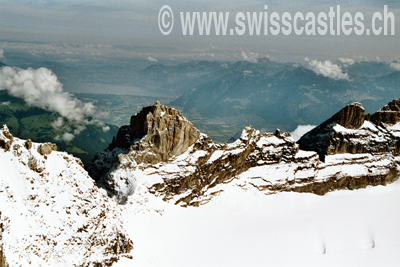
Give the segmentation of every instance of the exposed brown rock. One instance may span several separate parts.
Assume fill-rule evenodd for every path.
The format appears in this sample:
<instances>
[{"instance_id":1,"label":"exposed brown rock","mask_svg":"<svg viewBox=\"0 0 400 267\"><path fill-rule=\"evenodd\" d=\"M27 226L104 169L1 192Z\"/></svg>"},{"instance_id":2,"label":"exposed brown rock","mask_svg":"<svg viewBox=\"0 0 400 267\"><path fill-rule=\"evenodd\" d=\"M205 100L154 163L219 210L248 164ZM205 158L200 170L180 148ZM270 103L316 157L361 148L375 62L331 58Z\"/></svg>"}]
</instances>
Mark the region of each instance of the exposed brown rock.
<instances>
[{"instance_id":1,"label":"exposed brown rock","mask_svg":"<svg viewBox=\"0 0 400 267\"><path fill-rule=\"evenodd\" d=\"M166 160L172 156L182 154L190 146L198 140L200 133L190 122L186 120L180 112L170 107L163 106L157 101L154 105L143 108L141 112L131 117L131 122L129 126L123 126L118 133L113 146L120 147L126 147L128 144L131 150L142 151L146 150L145 154L135 155L135 160L139 163L143 162L152 164Z\"/></svg>"},{"instance_id":2,"label":"exposed brown rock","mask_svg":"<svg viewBox=\"0 0 400 267\"><path fill-rule=\"evenodd\" d=\"M400 121L400 99L396 99L389 103L381 109L373 114L372 113L370 120L376 125L381 127L382 123L386 124L393 125Z\"/></svg>"},{"instance_id":3,"label":"exposed brown rock","mask_svg":"<svg viewBox=\"0 0 400 267\"><path fill-rule=\"evenodd\" d=\"M13 140L13 136L9 131L8 127L5 125L4 124L2 130L1 128L0 143L0 148L2 148L6 151L10 151L9 150L11 147Z\"/></svg>"},{"instance_id":4,"label":"exposed brown rock","mask_svg":"<svg viewBox=\"0 0 400 267\"><path fill-rule=\"evenodd\" d=\"M354 103L345 107L340 111L333 116L330 120L331 122L335 122L341 125L346 128L351 129L358 129L363 125L365 118L365 111L361 104L359 103Z\"/></svg>"},{"instance_id":5,"label":"exposed brown rock","mask_svg":"<svg viewBox=\"0 0 400 267\"><path fill-rule=\"evenodd\" d=\"M55 144L51 143L45 143L41 145L40 144L39 153L42 155L47 155L51 153L52 151L56 151L57 150L57 146Z\"/></svg>"},{"instance_id":6,"label":"exposed brown rock","mask_svg":"<svg viewBox=\"0 0 400 267\"><path fill-rule=\"evenodd\" d=\"M8 267L8 264L6 263L6 259L5 259L2 246L0 244L0 267Z\"/></svg>"},{"instance_id":7,"label":"exposed brown rock","mask_svg":"<svg viewBox=\"0 0 400 267\"><path fill-rule=\"evenodd\" d=\"M385 185L392 183L398 179L400 175L400 172L395 168L391 169L387 174L378 174L364 175L360 177L353 177L349 176L338 179L333 176L329 179L325 181L321 182L309 183L305 185L298 185L290 188L281 188L282 191L288 191L309 193L313 193L319 195L323 195L334 190L354 190L364 188L368 186L372 186Z\"/></svg>"},{"instance_id":8,"label":"exposed brown rock","mask_svg":"<svg viewBox=\"0 0 400 267\"><path fill-rule=\"evenodd\" d=\"M28 150L32 148L32 143L30 139L26 140L26 142L24 144L26 149L28 149Z\"/></svg>"},{"instance_id":9,"label":"exposed brown rock","mask_svg":"<svg viewBox=\"0 0 400 267\"><path fill-rule=\"evenodd\" d=\"M2 245L0 243L0 267L8 267L8 263L7 265L6 260L4 254ZM2 236L4 231L3 227L3 223L0 223L0 241L2 240ZM0 220L1 218L1 210L0 212Z\"/></svg>"},{"instance_id":10,"label":"exposed brown rock","mask_svg":"<svg viewBox=\"0 0 400 267\"><path fill-rule=\"evenodd\" d=\"M157 101L154 105L145 107L137 114L132 116L130 124L121 127L107 150L118 152L110 157L107 152L99 152L87 166L88 173L97 181L109 172L115 162L119 164L126 159L130 161L134 160L138 163L150 164L154 164L158 162L165 161L172 156L179 155L184 152L199 139L200 133L189 121L185 119L181 113L171 107L167 107L162 105Z\"/></svg>"},{"instance_id":11,"label":"exposed brown rock","mask_svg":"<svg viewBox=\"0 0 400 267\"><path fill-rule=\"evenodd\" d=\"M1 139L0 140L0 148L3 148L6 152L9 151L9 150L11 146L11 142L7 140Z\"/></svg>"}]
</instances>

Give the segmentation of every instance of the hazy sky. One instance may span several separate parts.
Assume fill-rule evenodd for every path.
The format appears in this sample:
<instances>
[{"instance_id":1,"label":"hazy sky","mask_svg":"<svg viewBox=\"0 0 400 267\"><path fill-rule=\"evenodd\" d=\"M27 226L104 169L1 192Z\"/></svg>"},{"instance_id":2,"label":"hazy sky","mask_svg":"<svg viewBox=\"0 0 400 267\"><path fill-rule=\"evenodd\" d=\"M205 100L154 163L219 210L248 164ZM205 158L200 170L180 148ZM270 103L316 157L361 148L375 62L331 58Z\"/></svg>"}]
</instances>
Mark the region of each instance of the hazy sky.
<instances>
[{"instance_id":1,"label":"hazy sky","mask_svg":"<svg viewBox=\"0 0 400 267\"><path fill-rule=\"evenodd\" d=\"M123 55L135 50L135 55L142 54L153 58L168 57L194 57L208 59L226 59L243 56L243 52L248 56L267 56L280 61L297 61L304 58L335 59L339 57L349 57L373 59L377 57L383 60L400 60L400 8L399 1L390 0L386 1L313 1L275 1L241 1L237 0L231 1L171 1L151 0L143 1L115 0L77 1L57 0L53 1L39 0L0 0L0 47L6 56L9 49L17 47L15 41L28 42L32 44L18 44L21 48L39 51L47 48L34 42L49 43L48 50L56 49L60 52L70 53L77 49L84 49L89 53L111 53ZM214 36L183 36L180 24L179 12L228 11L232 13L254 11L263 12L264 5L268 5L268 11L282 13L286 11L293 14L298 11L305 12L312 11L316 14L320 12L328 12L331 6L335 8L339 3L343 12L348 11L352 13L361 12L365 15L365 24L369 24L370 15L376 11L383 12L383 6L388 5L390 11L394 13L396 21L396 36L342 36L297 36L293 34L288 36ZM167 37L161 34L158 25L158 14L161 7L166 4L174 11L175 23L173 31Z\"/></svg>"}]
</instances>

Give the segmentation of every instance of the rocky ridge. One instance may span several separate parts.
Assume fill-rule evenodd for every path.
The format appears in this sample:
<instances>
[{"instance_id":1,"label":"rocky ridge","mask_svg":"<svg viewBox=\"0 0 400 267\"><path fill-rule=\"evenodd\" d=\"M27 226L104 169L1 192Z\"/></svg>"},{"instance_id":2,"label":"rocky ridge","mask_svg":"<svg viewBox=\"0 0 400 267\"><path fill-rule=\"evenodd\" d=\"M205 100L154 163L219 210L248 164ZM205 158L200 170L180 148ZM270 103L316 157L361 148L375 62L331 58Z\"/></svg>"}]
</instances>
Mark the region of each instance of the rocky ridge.
<instances>
[{"instance_id":1,"label":"rocky ridge","mask_svg":"<svg viewBox=\"0 0 400 267\"><path fill-rule=\"evenodd\" d=\"M133 243L127 235L119 218L121 212L118 205L108 198L106 192L98 188L84 169L80 160L64 152L58 152L53 144L49 143L41 144L23 140L12 136L7 127L0 128L0 200L1 204L0 209L0 266L110 266L122 256L129 257L129 252L133 247Z\"/></svg>"},{"instance_id":2,"label":"rocky ridge","mask_svg":"<svg viewBox=\"0 0 400 267\"><path fill-rule=\"evenodd\" d=\"M397 152L398 146L395 139L397 125L389 124L385 114L392 112L393 104L381 110L381 125L385 125L385 131L368 119L374 116L364 114L364 110L360 104L356 103L347 106L328 120L302 138L298 146L289 133L262 133L250 127L246 127L239 138L230 144L216 144L206 135L201 133L177 111L170 107L166 107L157 103L132 116L130 125L121 127L120 132L108 149L98 154L88 168L100 186L106 188L110 195L122 203L140 186L163 199L183 206L192 205L196 206L207 202L214 196L224 191L227 184L244 188L254 187L268 194L283 191L310 192L321 195L336 189L355 189L373 185L384 185L397 179L400 174L399 160ZM397 119L390 115L391 123Z\"/></svg>"},{"instance_id":3,"label":"rocky ridge","mask_svg":"<svg viewBox=\"0 0 400 267\"><path fill-rule=\"evenodd\" d=\"M328 155L347 153L353 154L372 153L389 153L398 157L400 150L400 126L398 123L400 120L400 110L399 108L400 100L393 100L392 102L373 114L366 114L360 103L354 103L347 106L337 113L334 116L304 135L298 142L301 149L309 151L317 151L322 161Z\"/></svg>"}]
</instances>

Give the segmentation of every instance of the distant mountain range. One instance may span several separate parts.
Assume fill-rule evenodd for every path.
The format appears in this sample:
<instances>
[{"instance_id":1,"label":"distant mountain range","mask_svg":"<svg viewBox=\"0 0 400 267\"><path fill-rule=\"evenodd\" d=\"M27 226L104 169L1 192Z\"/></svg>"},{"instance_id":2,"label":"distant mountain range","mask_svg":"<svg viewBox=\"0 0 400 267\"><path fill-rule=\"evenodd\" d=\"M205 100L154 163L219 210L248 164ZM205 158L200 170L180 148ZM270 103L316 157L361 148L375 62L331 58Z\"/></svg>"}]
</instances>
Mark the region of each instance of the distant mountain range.
<instances>
[{"instance_id":1,"label":"distant mountain range","mask_svg":"<svg viewBox=\"0 0 400 267\"><path fill-rule=\"evenodd\" d=\"M196 124L196 120L208 119L224 122L227 127L231 126L232 135L248 124L256 128L271 131L277 128L287 131L292 131L300 124L318 124L331 114L342 107L353 102L361 102L368 112L374 112L392 99L399 97L400 72L392 70L388 63L366 62L356 63L343 69L349 76L350 80L337 80L320 75L309 69L297 64L280 63L264 59L255 63L244 61L228 65L227 68L208 75L201 84L194 84L181 96L169 103L180 111Z\"/></svg>"},{"instance_id":2,"label":"distant mountain range","mask_svg":"<svg viewBox=\"0 0 400 267\"><path fill-rule=\"evenodd\" d=\"M134 59L104 61L100 60L88 61L66 61L46 60L29 63L19 63L22 68L43 66L52 69L63 84L66 91L99 93L120 94L120 89L139 98L131 101L135 106L124 106L124 113L119 107L118 114L130 114L139 111L139 106L149 105L148 101L139 97L160 98L161 103L170 105L179 110L203 132L208 133L215 141L224 142L248 125L264 131L272 131L278 128L284 131L292 131L300 124L318 125L340 108L353 102L360 102L367 112L374 112L391 100L399 97L400 72L392 68L388 62L362 61L349 65L339 61L335 62L348 76L350 80L337 80L318 74L307 68L306 61L303 65L296 63L280 63L262 57L256 62L243 61L233 62L216 61L164 62L152 62L140 58ZM103 105L108 111L120 105L122 96L110 99L110 104ZM128 123L118 119L111 122L118 126Z\"/></svg>"}]
</instances>

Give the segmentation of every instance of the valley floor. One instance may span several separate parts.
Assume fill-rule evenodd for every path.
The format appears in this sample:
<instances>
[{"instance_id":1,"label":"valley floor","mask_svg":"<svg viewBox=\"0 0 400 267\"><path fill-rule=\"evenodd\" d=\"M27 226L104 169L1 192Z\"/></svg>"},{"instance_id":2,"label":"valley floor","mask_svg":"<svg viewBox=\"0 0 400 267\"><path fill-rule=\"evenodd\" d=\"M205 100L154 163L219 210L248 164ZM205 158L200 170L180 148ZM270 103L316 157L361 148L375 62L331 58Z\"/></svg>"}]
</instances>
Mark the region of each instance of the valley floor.
<instances>
[{"instance_id":1,"label":"valley floor","mask_svg":"<svg viewBox=\"0 0 400 267\"><path fill-rule=\"evenodd\" d=\"M199 207L184 208L167 203L154 196L140 193L140 187L130 202L123 207L126 230L134 242L133 260L123 258L114 266L118 267L129 266L262 266L400 266L400 214L399 210L400 196L400 180L393 184L352 191L345 190L331 192L323 196L305 193L281 193L270 195L265 195L255 189L246 191L237 187L231 187L207 204Z\"/></svg>"}]
</instances>

